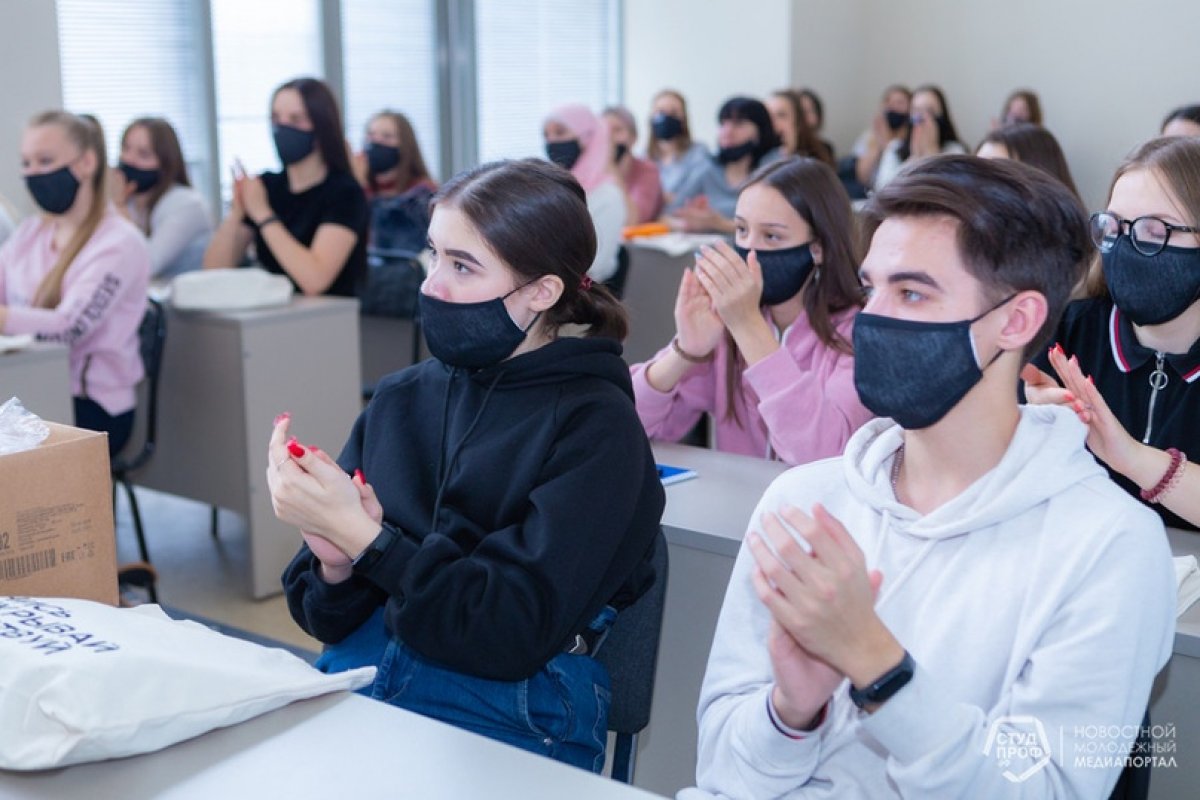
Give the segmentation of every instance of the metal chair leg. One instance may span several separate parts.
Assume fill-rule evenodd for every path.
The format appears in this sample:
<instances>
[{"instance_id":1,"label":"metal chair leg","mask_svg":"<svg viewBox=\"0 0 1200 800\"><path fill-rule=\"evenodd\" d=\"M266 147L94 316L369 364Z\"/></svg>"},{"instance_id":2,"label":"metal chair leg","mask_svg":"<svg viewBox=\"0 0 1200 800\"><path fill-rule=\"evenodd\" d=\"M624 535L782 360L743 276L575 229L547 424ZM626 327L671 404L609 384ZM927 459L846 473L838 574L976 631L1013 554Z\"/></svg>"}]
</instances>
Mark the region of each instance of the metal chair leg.
<instances>
[{"instance_id":1,"label":"metal chair leg","mask_svg":"<svg viewBox=\"0 0 1200 800\"><path fill-rule=\"evenodd\" d=\"M637 739L637 734L618 733L615 738L612 768L612 778L617 781L632 785L636 759Z\"/></svg>"},{"instance_id":2,"label":"metal chair leg","mask_svg":"<svg viewBox=\"0 0 1200 800\"><path fill-rule=\"evenodd\" d=\"M140 511L132 485L129 481L123 479L119 481L125 489L131 511L141 559L147 564L151 563L144 532ZM151 602L158 603L155 585L151 584L149 592Z\"/></svg>"}]
</instances>

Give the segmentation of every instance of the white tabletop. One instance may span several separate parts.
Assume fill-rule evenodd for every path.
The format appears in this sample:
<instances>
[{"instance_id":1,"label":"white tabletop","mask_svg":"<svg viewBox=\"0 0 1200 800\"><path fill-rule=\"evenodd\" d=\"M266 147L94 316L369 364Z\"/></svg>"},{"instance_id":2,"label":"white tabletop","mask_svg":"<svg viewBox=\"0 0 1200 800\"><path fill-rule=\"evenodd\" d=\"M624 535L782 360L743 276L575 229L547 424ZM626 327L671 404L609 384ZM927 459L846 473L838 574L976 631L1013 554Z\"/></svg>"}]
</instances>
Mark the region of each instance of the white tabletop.
<instances>
[{"instance_id":1,"label":"white tabletop","mask_svg":"<svg viewBox=\"0 0 1200 800\"><path fill-rule=\"evenodd\" d=\"M297 703L230 728L220 729L156 753L35 773L0 772L0 797L7 799L92 800L117 797L168 800L235 798L335 800L341 798L418 798L422 800L463 800L467 798L520 798L526 800L647 800L655 795L513 748L391 706L348 693L340 693Z\"/></svg>"}]
</instances>

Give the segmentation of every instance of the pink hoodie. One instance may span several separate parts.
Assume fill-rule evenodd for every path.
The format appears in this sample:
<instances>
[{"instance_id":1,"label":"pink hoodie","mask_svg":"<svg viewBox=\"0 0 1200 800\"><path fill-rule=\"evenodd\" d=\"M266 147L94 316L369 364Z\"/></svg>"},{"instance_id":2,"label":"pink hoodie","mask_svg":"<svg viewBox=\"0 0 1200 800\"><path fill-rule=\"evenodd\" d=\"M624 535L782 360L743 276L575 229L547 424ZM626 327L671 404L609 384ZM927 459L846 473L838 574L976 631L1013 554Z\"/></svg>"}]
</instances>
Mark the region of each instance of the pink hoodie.
<instances>
[{"instance_id":1,"label":"pink hoodie","mask_svg":"<svg viewBox=\"0 0 1200 800\"><path fill-rule=\"evenodd\" d=\"M873 416L860 403L853 379L854 357L823 345L808 323L805 312L783 333L782 346L768 357L742 371L741 390L735 397L741 424L725 417L731 401L726 390L726 365L733 354L725 339L718 345L713 362L695 366L671 392L662 393L650 386L644 373L651 362L631 366L637 411L649 437L673 442L686 434L706 411L713 415L717 450L776 459L795 465L839 455L852 434ZM849 342L856 308L834 317L837 330ZM671 348L667 347L654 357L660 358Z\"/></svg>"},{"instance_id":2,"label":"pink hoodie","mask_svg":"<svg viewBox=\"0 0 1200 800\"><path fill-rule=\"evenodd\" d=\"M55 309L32 308L32 299L43 277L51 270L59 254L53 244L53 225L42 216L27 217L0 249L0 303L9 308L3 334L36 334L39 339L60 342L70 347L69 361L73 395L92 399L113 416L135 408L135 387L143 375L137 331L145 311L150 267L149 253L144 236L130 223L110 208L63 276L62 300Z\"/></svg>"}]
</instances>

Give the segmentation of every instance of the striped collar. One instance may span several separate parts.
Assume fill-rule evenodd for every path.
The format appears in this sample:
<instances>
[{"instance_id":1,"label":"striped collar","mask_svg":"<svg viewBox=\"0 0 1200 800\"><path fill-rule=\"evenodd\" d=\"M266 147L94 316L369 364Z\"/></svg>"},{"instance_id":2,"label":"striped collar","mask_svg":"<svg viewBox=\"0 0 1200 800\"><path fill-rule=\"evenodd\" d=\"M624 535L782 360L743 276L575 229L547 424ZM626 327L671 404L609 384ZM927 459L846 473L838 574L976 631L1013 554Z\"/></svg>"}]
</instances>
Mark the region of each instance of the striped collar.
<instances>
[{"instance_id":1,"label":"striped collar","mask_svg":"<svg viewBox=\"0 0 1200 800\"><path fill-rule=\"evenodd\" d=\"M1142 345L1137 339L1132 324L1114 304L1111 310L1108 324L1112 354L1117 367L1123 372L1128 373L1140 367L1156 355L1155 351ZM1186 382L1190 384L1200 378L1200 339L1186 353L1176 354L1166 354L1165 359L1182 378Z\"/></svg>"}]
</instances>

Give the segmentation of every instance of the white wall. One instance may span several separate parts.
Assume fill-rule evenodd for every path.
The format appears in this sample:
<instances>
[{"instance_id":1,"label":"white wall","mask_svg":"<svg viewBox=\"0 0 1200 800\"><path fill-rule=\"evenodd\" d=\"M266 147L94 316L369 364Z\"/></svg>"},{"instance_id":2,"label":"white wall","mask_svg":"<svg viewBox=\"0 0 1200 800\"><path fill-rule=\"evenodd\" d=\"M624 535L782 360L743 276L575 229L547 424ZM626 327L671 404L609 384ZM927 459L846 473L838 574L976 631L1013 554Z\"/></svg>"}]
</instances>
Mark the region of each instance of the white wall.
<instances>
[{"instance_id":1,"label":"white wall","mask_svg":"<svg viewBox=\"0 0 1200 800\"><path fill-rule=\"evenodd\" d=\"M1200 5L1193 0L1147 0L1132 5L1122 0L1009 0L1003 3L956 0L841 0L837 3L797 0L793 21L793 81L814 86L823 96L830 119L829 132L842 153L847 151L855 135L867 125L885 85L893 82L942 84L961 135L972 148L987 131L1006 95L1014 88L1030 86L1041 96L1047 124L1061 142L1085 201L1092 209L1102 205L1114 167L1136 144L1157 134L1161 119L1172 107L1200 100L1200 48L1195 44L1200 27Z\"/></svg>"},{"instance_id":2,"label":"white wall","mask_svg":"<svg viewBox=\"0 0 1200 800\"><path fill-rule=\"evenodd\" d=\"M57 20L54 0L0 0L0 194L22 215L33 209L21 177L19 154L20 142L25 124L31 116L43 110L62 106Z\"/></svg>"},{"instance_id":3,"label":"white wall","mask_svg":"<svg viewBox=\"0 0 1200 800\"><path fill-rule=\"evenodd\" d=\"M639 148L645 145L651 100L659 90L670 87L681 92L688 100L692 137L711 147L715 141L717 110L727 98L740 94L762 97L791 83L792 3L788 0L624 0L624 101L639 121Z\"/></svg>"}]
</instances>

